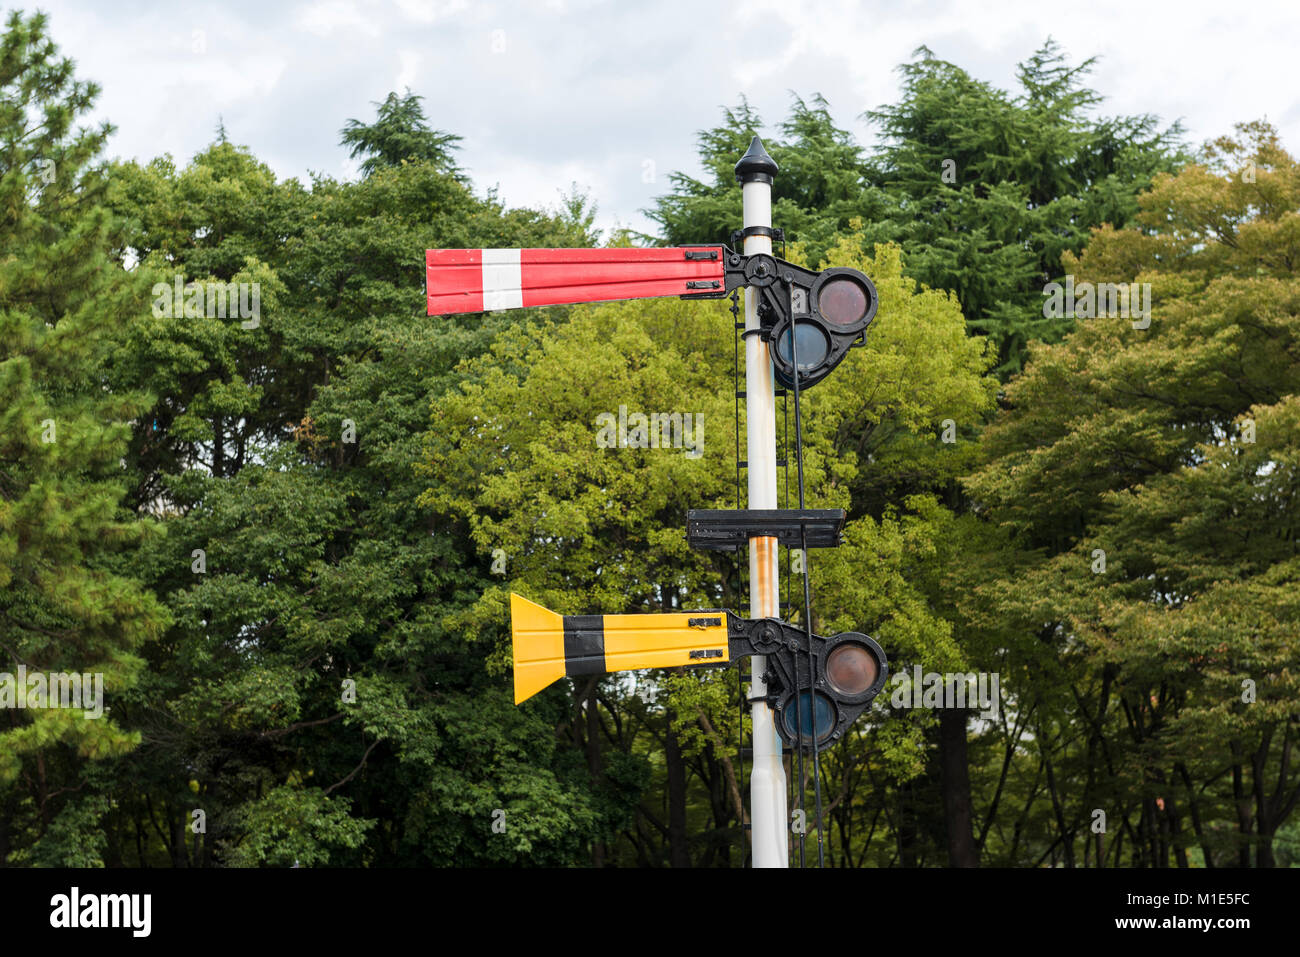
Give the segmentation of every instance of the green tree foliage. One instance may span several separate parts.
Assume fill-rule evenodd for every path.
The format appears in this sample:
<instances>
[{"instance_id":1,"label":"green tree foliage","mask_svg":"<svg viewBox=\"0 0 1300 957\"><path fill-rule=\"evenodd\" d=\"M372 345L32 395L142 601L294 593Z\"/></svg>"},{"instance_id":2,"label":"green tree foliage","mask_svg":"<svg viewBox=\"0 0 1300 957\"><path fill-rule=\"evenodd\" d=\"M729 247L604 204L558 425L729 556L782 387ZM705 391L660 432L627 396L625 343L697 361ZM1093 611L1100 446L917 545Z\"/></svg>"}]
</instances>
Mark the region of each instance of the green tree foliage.
<instances>
[{"instance_id":1,"label":"green tree foliage","mask_svg":"<svg viewBox=\"0 0 1300 957\"><path fill-rule=\"evenodd\" d=\"M121 551L138 545L156 528L133 519L120 507L125 491L118 470L132 418L144 404L138 394L105 390L103 368L115 325L144 299L132 277L109 266L103 171L92 163L111 128L74 128L73 123L91 108L99 88L73 79L71 61L59 58L42 16L13 13L0 40L0 290L0 640L7 697L0 721L0 857L17 862L98 862L99 843L79 829L94 825L107 803L81 795L90 763L127 752L140 738L111 712L88 718L96 706L47 708L17 681L19 672L81 674L107 695L107 708L140 678L142 648L165 626L166 613L152 594L122 570Z\"/></svg>"},{"instance_id":2,"label":"green tree foliage","mask_svg":"<svg viewBox=\"0 0 1300 957\"><path fill-rule=\"evenodd\" d=\"M464 550L460 530L417 506L416 462L427 399L447 386L460 359L487 346L501 321L429 319L411 282L428 246L584 244L589 238L569 223L475 199L454 175L425 160L377 169L357 185L317 179L309 192L267 179L262 166L227 144L219 144L169 181L164 168L129 171L134 177L162 177L154 192L190 192L197 210L219 209L227 197L295 210L279 227L280 243L264 249L239 230L192 232L165 256L170 265L238 260L224 245L267 258L260 274L274 293L256 330L233 320L210 320L212 341L230 343L225 351L184 349L194 331L177 322L154 352L190 364L176 379L196 389L184 405L196 422L197 454L175 460L188 468L164 475L170 533L165 546L140 552L142 566L174 610L177 622L160 647L152 710L162 704L171 727L165 752L132 759L159 786L160 837L174 861L283 864L287 853L276 835L293 833L293 858L303 862L421 863L551 861L582 822L583 803L556 774L549 728L515 712L505 691L491 688L472 648L442 624L442 617L484 586L484 571ZM169 837L193 805L207 810L208 833L189 849ZM248 394L259 383L255 409L202 403L202 391ZM510 815L509 841L486 841L497 807ZM136 211L142 236L151 236L164 205ZM132 813L149 822L156 811L136 805ZM219 470L211 457L216 444L226 445ZM204 570L196 574L192 556L202 548Z\"/></svg>"},{"instance_id":3,"label":"green tree foliage","mask_svg":"<svg viewBox=\"0 0 1300 957\"><path fill-rule=\"evenodd\" d=\"M870 178L870 166L848 132L834 126L826 100L817 94L810 103L795 96L788 118L779 126L779 136L765 136L764 145L781 170L773 185L773 223L782 227L789 238L800 242L810 262L819 261L856 218L861 221L853 228L867 244L887 234L876 230L875 222L886 216L885 198ZM700 180L681 172L670 173L671 193L657 198L647 215L660 224L663 239L672 244L729 242L732 231L739 229L742 217L741 192L733 169L763 125L759 116L743 98L736 109L725 109L723 124L698 134L698 152L706 177Z\"/></svg>"},{"instance_id":4,"label":"green tree foliage","mask_svg":"<svg viewBox=\"0 0 1300 957\"><path fill-rule=\"evenodd\" d=\"M459 173L452 154L463 137L430 128L421 106L422 98L408 90L400 97L393 91L383 103L376 103L377 117L373 123L365 124L355 119L349 119L341 134L342 144L351 148L351 158L364 157L360 168L363 176L369 176L377 170L406 163L427 162L444 172Z\"/></svg>"},{"instance_id":5,"label":"green tree foliage","mask_svg":"<svg viewBox=\"0 0 1300 957\"><path fill-rule=\"evenodd\" d=\"M167 476L195 466L224 477L286 437L288 412L301 406L319 369L301 336L302 312L283 304L284 283L269 264L300 238L310 221L309 194L295 182L277 184L269 169L231 143L216 143L179 172L169 156L145 164L127 163L113 167L107 201L117 218L114 251L123 265L132 265L150 291L151 301L124 323L110 367L117 388L149 388L156 398L132 436L130 461L135 505L148 506L161 494ZM258 314L244 319L239 306L252 308L254 283ZM296 320L281 318L290 310Z\"/></svg>"},{"instance_id":6,"label":"green tree foliage","mask_svg":"<svg viewBox=\"0 0 1300 957\"><path fill-rule=\"evenodd\" d=\"M1018 371L1030 340L1056 341L1071 326L1067 320L1045 320L1041 311L1043 286L1058 275L1062 252L1081 250L1090 230L1105 223L1118 227L1129 225L1137 211L1136 197L1156 173L1172 169L1182 159L1175 151L1180 130L1177 124L1162 131L1155 116L1092 117L1091 111L1103 98L1083 84L1096 58L1071 66L1058 45L1050 40L1017 67L1018 92L1014 95L971 77L967 72L920 47L914 62L902 66L902 101L867 114L883 132L887 145L874 159L875 179L890 196L891 236L905 247L909 272L925 284L954 291L972 328L990 337L998 351L1000 373Z\"/></svg>"},{"instance_id":7,"label":"green tree foliage","mask_svg":"<svg viewBox=\"0 0 1300 957\"><path fill-rule=\"evenodd\" d=\"M989 337L1003 378L1021 367L1029 340L1056 340L1072 326L1072 317L1044 318L1043 288L1060 270L1061 254L1082 249L1092 226L1129 223L1137 211L1136 196L1156 172L1177 165L1177 125L1161 132L1154 116L1093 118L1100 95L1082 85L1093 61L1072 66L1051 39L1018 67L1018 95L995 88L921 47L914 61L902 66L903 92L899 102L865 114L883 133L884 143L868 156L830 118L825 100L796 101L778 136L766 143L781 169L775 184L773 218L803 254L819 261L846 231L866 246L886 239L902 245L906 273L930 287L953 292L971 330ZM954 478L970 465L980 416L961 415L954 404L945 420L960 440L937 443L934 434L897 430L897 422L860 420L844 429L844 444L880 467L862 471L854 489L853 507L879 518L916 496L935 498L951 510L963 510L963 495ZM1035 679L1047 677L1032 638L1007 629L995 618L980 618L988 628L970 627L975 585L1016 563L994 535L967 516L951 528L932 570L910 569L908 582L923 588L927 608L958 634L961 653L948 656L955 666L993 660ZM652 214L672 242L726 239L726 226L740 221L740 192L731 170L760 122L744 102L720 127L700 134L701 158L709 179L672 176L674 193L659 200ZM937 736L935 760L910 800L944 803L947 820L931 828L939 845L947 838L951 863L974 864L999 803L992 800L984 836L960 837L978 829L969 812L965 717L947 712L927 732ZM907 818L919 844L897 852L908 863L924 859L923 820ZM996 730L1013 749L1011 726ZM991 728L976 747L993 747ZM995 774L999 795L1006 774Z\"/></svg>"},{"instance_id":8,"label":"green tree foliage","mask_svg":"<svg viewBox=\"0 0 1300 957\"><path fill-rule=\"evenodd\" d=\"M865 114L880 130L884 143L869 155L832 121L824 98L794 99L789 116L764 143L781 170L773 187L773 222L818 262L850 226L866 244L889 240L903 246L908 273L926 285L955 293L972 331L990 337L997 351L999 373L1004 376L1020 369L1029 340L1055 341L1070 328L1070 321L1043 318L1043 285L1060 275L1061 253L1081 250L1090 230L1103 224L1126 227L1137 212L1136 196L1156 174L1181 164L1178 124L1162 130L1153 115L1096 117L1090 114L1103 98L1083 84L1095 60L1071 66L1057 44L1049 40L1017 68L1018 94L1000 90L920 47L913 62L902 65L902 99ZM706 178L671 173L672 191L647 211L669 243L726 242L741 220L741 199L733 168L762 123L744 99L738 108L724 110L724 123L699 135L699 154Z\"/></svg>"},{"instance_id":9,"label":"green tree foliage","mask_svg":"<svg viewBox=\"0 0 1300 957\"><path fill-rule=\"evenodd\" d=\"M420 296L426 247L594 246L594 203L576 184L553 212L511 208L476 192L453 158L459 137L432 128L415 93L390 94L370 121L348 120L341 141L362 164L360 181L283 180L226 134L188 161L98 162L107 129L73 129L97 92L58 57L41 18L10 16L0 49L0 668L104 673L108 714L97 720L59 709L0 709L0 863L42 866L737 866L746 863L747 703L734 669L686 669L561 680L517 708L511 699L508 595L513 590L564 613L746 607L743 558L687 548L686 509L736 505L735 332L725 302L649 301L429 319ZM894 683L820 763L827 860L835 866L1290 865L1298 859L1295 763L1297 354L1300 171L1266 124L1245 125L1175 175L1177 134L1149 117L1096 118L1097 95L1050 41L1021 65L1016 93L999 90L924 51L903 69L903 97L870 113L886 142L865 154L818 96L796 99L767 146L780 165L773 210L792 262L865 269L882 299L866 343L803 400L808 505L847 509L844 545L810 554L816 631L862 630L879 638L898 673L998 673L997 709L909 707ZM733 165L762 124L744 101L701 137L702 176L674 175L652 213L669 242L725 241L741 219ZM1077 295L1102 283L1151 283L1152 319L1043 317L1044 283L1068 273ZM621 410L693 416L679 446L644 448L602 448ZM782 584L790 620L802 622L797 573Z\"/></svg>"},{"instance_id":10,"label":"green tree foliage","mask_svg":"<svg viewBox=\"0 0 1300 957\"><path fill-rule=\"evenodd\" d=\"M1296 631L1298 400L1300 166L1281 149L1273 129L1257 122L1209 145L1201 163L1156 179L1133 229L1099 229L1081 257L1065 259L1081 283L1151 283L1150 328L1118 316L1089 318L1062 344L1034 350L1028 372L1007 389L1007 409L984 438L989 461L971 479L971 491L1032 562L1015 576L990 585L997 614L1024 622L1056 650L1075 695L1056 717L1051 740L1035 743L1046 760L1058 760L1087 786L1060 793L1060 841L1109 860L1163 866L1197 852L1206 863L1273 865L1272 839L1300 800L1294 768ZM1104 842L1086 829L1093 806L1107 809L1111 822Z\"/></svg>"},{"instance_id":11,"label":"green tree foliage","mask_svg":"<svg viewBox=\"0 0 1300 957\"><path fill-rule=\"evenodd\" d=\"M441 618L483 587L485 571L465 552L459 528L418 507L415 472L428 398L454 381L456 364L486 347L508 318L428 319L417 291L425 247L590 244L591 210L576 192L558 215L505 208L492 197L476 198L443 159L387 129L418 116L418 98L408 98L348 141L380 159L361 183L277 181L264 165L223 138L181 170L169 159L117 165L79 188L99 202L89 223L66 216L37 230L38 205L13 227L36 230L46 275L67 275L68 292L39 299L56 331L7 313L33 346L6 366L30 392L5 405L32 427L9 430L48 462L43 499L58 541L35 537L20 508L7 513L38 548L14 558L13 575L34 580L10 607L24 626L64 635L76 613L92 617L83 638L91 648L118 640L109 683L122 686L143 662L124 653L167 620L152 591L168 605L172 624L145 652L148 668L136 688L115 700L114 720L73 725L51 711L41 740L13 749L53 748L60 734L89 751L120 755L139 739L151 746L120 757L85 802L41 804L39 825L6 813L14 848L35 843L33 861L189 864L565 862L586 814L546 724L519 713ZM31 188L33 158L54 155L61 179L43 195L52 210L72 196L79 157L58 144L68 125L62 118L45 141L29 143L12 164L11 189ZM258 285L258 316L184 310L182 301L217 284ZM168 536L140 542L149 521L106 524L123 485L102 480L124 457L132 504L162 521ZM123 542L137 544L126 570L148 590L94 571L95 555ZM14 60L11 70L32 89L58 91L59 74ZM61 483L79 494L79 516L71 526L50 510ZM63 295L93 302L101 310L63 318ZM56 581L33 571L58 556L70 567ZM59 443L41 445L42 415L55 415ZM506 840L487 841L498 807L508 815ZM104 815L102 840L76 839L79 828ZM41 605L36 586L54 592L69 609ZM79 259L58 236L81 227ZM48 638L14 646L31 663ZM18 374L32 356L58 373ZM12 791L9 806L34 814L32 799ZM78 593L80 575L100 586L93 600ZM114 391L105 399L87 388L106 379ZM206 830L192 829L195 808L204 811ZM22 51L27 37L13 32L8 43ZM92 157L103 133L81 147Z\"/></svg>"}]
</instances>

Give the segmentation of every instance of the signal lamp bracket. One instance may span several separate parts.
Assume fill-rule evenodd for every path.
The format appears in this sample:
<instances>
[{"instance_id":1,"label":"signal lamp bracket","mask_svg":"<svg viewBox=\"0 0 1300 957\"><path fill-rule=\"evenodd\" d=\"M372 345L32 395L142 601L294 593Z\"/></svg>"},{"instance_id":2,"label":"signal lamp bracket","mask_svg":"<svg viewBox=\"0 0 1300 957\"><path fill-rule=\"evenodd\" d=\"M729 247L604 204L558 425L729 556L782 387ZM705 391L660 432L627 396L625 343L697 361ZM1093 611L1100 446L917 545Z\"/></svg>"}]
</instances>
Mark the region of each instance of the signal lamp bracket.
<instances>
[{"instance_id":1,"label":"signal lamp bracket","mask_svg":"<svg viewBox=\"0 0 1300 957\"><path fill-rule=\"evenodd\" d=\"M835 547L840 545L846 516L843 509L760 509L738 510L692 509L688 511L687 522L688 542L692 548L707 551L731 551L746 548L751 538L768 537L777 538L780 545L796 548L806 547Z\"/></svg>"},{"instance_id":2,"label":"signal lamp bracket","mask_svg":"<svg viewBox=\"0 0 1300 957\"><path fill-rule=\"evenodd\" d=\"M729 247L707 247L712 252L721 251L723 280L689 281L683 299L723 298L742 286L751 288L757 295L756 312L759 324L757 330L746 330L745 336L757 331L763 340L770 343L776 381L785 388L792 388L795 373L789 352L812 347L814 356L800 355L798 377L801 388L811 387L825 377L852 347L865 343L865 333L877 310L879 297L870 279L858 270L834 266L817 273L766 253L742 254ZM800 346L792 341L800 328L812 339ZM748 227L748 234L773 233L768 227ZM699 256L698 251L687 251L686 256Z\"/></svg>"},{"instance_id":3,"label":"signal lamp bracket","mask_svg":"<svg viewBox=\"0 0 1300 957\"><path fill-rule=\"evenodd\" d=\"M799 741L787 723L785 712L796 706L799 695L810 695L822 699L827 709L825 735L819 735L820 748L840 737L884 687L889 671L887 658L881 646L868 636L854 632L842 633L826 638L814 635L811 640L813 661L809 662L808 637L804 629L775 618L743 619L728 613L728 640L730 657L733 663L746 656L765 655L767 695L749 700L764 700L778 712L777 732L787 746L812 750L811 736L799 735ZM869 686L852 693L837 691L822 676L829 654L843 644L855 645L867 651L875 661L875 675Z\"/></svg>"}]
</instances>

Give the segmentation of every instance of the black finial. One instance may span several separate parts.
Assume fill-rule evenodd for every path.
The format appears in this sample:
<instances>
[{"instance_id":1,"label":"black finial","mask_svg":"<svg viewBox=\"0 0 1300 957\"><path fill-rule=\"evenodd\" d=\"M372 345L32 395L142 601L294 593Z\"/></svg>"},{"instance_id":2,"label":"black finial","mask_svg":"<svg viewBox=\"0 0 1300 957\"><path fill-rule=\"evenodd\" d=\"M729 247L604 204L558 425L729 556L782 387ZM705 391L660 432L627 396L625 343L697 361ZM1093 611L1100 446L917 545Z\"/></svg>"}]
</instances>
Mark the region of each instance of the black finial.
<instances>
[{"instance_id":1,"label":"black finial","mask_svg":"<svg viewBox=\"0 0 1300 957\"><path fill-rule=\"evenodd\" d=\"M760 138L755 134L748 149L735 166L735 173L738 181L742 184L747 182L764 181L771 184L779 167L766 151Z\"/></svg>"}]
</instances>

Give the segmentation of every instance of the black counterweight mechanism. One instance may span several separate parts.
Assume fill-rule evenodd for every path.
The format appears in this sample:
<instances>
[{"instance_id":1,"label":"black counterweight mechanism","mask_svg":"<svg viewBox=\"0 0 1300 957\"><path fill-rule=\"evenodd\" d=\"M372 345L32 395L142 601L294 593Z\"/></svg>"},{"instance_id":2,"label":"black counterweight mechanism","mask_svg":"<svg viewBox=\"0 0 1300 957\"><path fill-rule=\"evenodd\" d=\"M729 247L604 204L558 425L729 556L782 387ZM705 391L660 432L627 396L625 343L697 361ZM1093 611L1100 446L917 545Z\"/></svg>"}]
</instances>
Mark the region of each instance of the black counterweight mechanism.
<instances>
[{"instance_id":1,"label":"black counterweight mechanism","mask_svg":"<svg viewBox=\"0 0 1300 957\"><path fill-rule=\"evenodd\" d=\"M776 379L785 387L793 387L792 336L799 367L800 389L816 384L832 371L853 345L864 342L866 330L878 309L878 294L871 280L858 270L840 267L815 272L766 254L744 256L721 246L725 262L724 283L714 291L685 295L681 298L716 298L745 285L760 290L758 312L763 338L769 341Z\"/></svg>"},{"instance_id":2,"label":"black counterweight mechanism","mask_svg":"<svg viewBox=\"0 0 1300 957\"><path fill-rule=\"evenodd\" d=\"M741 619L729 617L731 654L734 659L746 654L766 656L768 698L777 713L777 731L787 746L809 751L838 740L883 688L889 674L886 654L876 641L863 633L847 632L824 638L813 634L811 653L808 647L808 636L803 629L777 619Z\"/></svg>"}]
</instances>

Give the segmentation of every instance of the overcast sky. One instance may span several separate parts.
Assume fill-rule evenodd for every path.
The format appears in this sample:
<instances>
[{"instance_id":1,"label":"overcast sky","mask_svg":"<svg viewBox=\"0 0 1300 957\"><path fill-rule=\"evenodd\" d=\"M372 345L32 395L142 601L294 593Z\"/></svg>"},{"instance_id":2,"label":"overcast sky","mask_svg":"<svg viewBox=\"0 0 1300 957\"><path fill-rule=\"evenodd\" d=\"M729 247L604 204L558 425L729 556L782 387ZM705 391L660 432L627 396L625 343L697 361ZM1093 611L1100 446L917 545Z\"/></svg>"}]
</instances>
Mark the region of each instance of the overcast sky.
<instances>
[{"instance_id":1,"label":"overcast sky","mask_svg":"<svg viewBox=\"0 0 1300 957\"><path fill-rule=\"evenodd\" d=\"M898 96L897 68L921 43L985 81L1011 89L1015 65L1052 35L1075 61L1099 55L1091 85L1107 97L1104 113L1153 112L1167 122L1182 118L1193 143L1228 132L1235 122L1266 117L1279 127L1290 153L1300 151L1300 3L1289 0L1244 3L1006 0L896 0L890 3L825 0L518 0L367 0L102 1L44 0L55 42L78 63L78 75L103 86L96 117L118 126L109 154L145 160L167 152L182 164L212 141L220 115L232 141L247 146L280 176L307 179L309 171L354 177L356 167L337 140L347 118L373 119L373 102L407 87L423 96L431 125L463 136L459 158L480 193L494 184L510 205L553 206L572 181L588 189L599 206L598 225L652 229L641 210L666 189L669 171L697 172L696 133L719 122L722 108L745 95L770 127L784 118L793 95L824 95L838 124L869 145L875 136L859 115Z\"/></svg>"}]
</instances>

